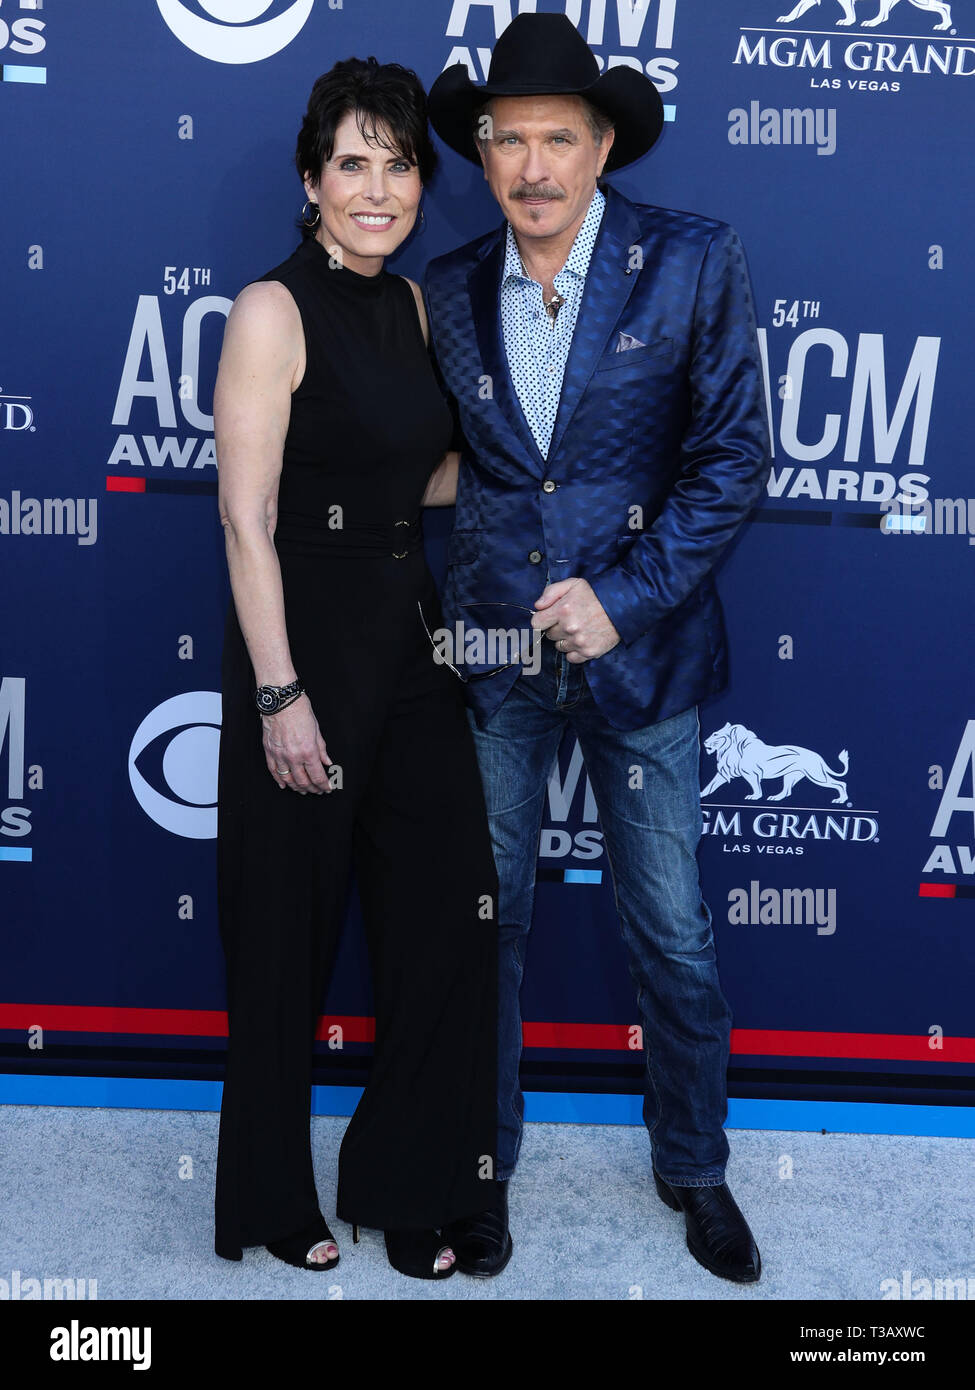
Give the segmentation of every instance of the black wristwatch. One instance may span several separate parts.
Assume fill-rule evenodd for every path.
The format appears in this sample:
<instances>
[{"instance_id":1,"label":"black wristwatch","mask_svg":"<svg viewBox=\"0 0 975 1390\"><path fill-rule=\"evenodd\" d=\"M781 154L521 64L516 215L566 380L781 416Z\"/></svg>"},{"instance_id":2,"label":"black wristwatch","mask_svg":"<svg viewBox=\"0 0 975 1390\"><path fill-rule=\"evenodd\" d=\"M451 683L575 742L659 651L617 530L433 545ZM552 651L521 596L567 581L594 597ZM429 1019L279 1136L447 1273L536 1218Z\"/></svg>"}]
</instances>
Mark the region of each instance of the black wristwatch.
<instances>
[{"instance_id":1,"label":"black wristwatch","mask_svg":"<svg viewBox=\"0 0 975 1390\"><path fill-rule=\"evenodd\" d=\"M298 679L296 680L287 685L279 687L268 685L261 686L256 689L254 697L257 708L260 713L270 715L275 713L292 703L305 692Z\"/></svg>"}]
</instances>

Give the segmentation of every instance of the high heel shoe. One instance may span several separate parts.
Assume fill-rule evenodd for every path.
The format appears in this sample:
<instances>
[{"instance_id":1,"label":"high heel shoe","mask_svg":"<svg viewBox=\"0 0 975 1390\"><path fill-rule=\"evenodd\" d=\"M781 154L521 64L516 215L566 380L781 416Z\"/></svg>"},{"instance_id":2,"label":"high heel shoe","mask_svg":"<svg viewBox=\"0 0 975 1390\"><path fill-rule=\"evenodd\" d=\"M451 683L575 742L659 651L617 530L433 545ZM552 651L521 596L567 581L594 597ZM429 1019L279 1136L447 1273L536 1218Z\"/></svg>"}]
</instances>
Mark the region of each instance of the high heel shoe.
<instances>
[{"instance_id":1,"label":"high heel shoe","mask_svg":"<svg viewBox=\"0 0 975 1390\"><path fill-rule=\"evenodd\" d=\"M318 1271L333 1269L338 1263L340 1258L338 1254L333 1258L323 1261L311 1260L310 1256L317 1247L329 1242L337 1245L334 1237L323 1218L319 1217L318 1221L294 1235L266 1244L266 1249L277 1258L295 1267Z\"/></svg>"},{"instance_id":2,"label":"high heel shoe","mask_svg":"<svg viewBox=\"0 0 975 1390\"><path fill-rule=\"evenodd\" d=\"M443 1270L438 1267L440 1257L452 1247L442 1239L435 1229L423 1230L391 1230L383 1231L388 1261L394 1269L407 1276L425 1279L445 1279L454 1273L455 1263ZM359 1226L353 1223L352 1231L354 1244L359 1242Z\"/></svg>"}]
</instances>

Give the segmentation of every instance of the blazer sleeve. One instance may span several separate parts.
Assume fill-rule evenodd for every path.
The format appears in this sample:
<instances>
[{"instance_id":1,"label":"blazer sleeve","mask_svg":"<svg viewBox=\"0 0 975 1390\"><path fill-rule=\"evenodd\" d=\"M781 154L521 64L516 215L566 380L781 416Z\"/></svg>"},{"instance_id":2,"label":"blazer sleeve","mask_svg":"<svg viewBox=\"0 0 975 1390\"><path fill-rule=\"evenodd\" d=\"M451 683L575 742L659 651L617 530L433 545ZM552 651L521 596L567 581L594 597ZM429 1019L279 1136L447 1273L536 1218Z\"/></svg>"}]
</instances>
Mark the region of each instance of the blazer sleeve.
<instances>
[{"instance_id":1,"label":"blazer sleeve","mask_svg":"<svg viewBox=\"0 0 975 1390\"><path fill-rule=\"evenodd\" d=\"M695 301L689 374L691 415L681 443L678 476L657 518L636 540L621 562L588 581L626 646L631 644L688 598L714 566L762 493L770 468L768 422L752 295L743 247L735 230L726 224L713 234L703 260Z\"/></svg>"}]
</instances>

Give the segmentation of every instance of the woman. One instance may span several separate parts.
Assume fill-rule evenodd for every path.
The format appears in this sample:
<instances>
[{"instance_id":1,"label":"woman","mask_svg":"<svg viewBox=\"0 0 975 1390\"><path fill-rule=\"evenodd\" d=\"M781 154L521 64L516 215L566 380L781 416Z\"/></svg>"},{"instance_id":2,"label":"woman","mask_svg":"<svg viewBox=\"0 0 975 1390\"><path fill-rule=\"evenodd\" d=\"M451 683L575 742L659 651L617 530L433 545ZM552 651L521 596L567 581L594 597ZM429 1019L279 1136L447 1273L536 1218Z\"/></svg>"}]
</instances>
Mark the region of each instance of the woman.
<instances>
[{"instance_id":1,"label":"woman","mask_svg":"<svg viewBox=\"0 0 975 1390\"><path fill-rule=\"evenodd\" d=\"M427 131L424 91L412 71L371 59L339 62L314 84L295 157L308 197L302 216L304 241L288 260L241 292L228 318L214 401L221 512L232 592L225 634L219 797L218 898L227 969L229 1047L221 1117L215 1202L217 1254L239 1260L245 1245L262 1244L288 1264L322 1271L337 1264L339 1250L318 1206L309 1139L312 1043L343 914L350 868L356 873L372 968L376 1029L372 1073L340 1147L337 1214L351 1223L384 1229L388 1260L406 1275L440 1279L454 1272L455 1255L438 1233L446 1224L481 1210L493 1171L496 1050L496 879L479 776L458 682L434 657L421 617L440 610L421 544L420 507L453 502L458 456L448 452L452 421L429 362L423 301L416 284L388 272L383 262L411 232L435 156Z\"/></svg>"}]
</instances>

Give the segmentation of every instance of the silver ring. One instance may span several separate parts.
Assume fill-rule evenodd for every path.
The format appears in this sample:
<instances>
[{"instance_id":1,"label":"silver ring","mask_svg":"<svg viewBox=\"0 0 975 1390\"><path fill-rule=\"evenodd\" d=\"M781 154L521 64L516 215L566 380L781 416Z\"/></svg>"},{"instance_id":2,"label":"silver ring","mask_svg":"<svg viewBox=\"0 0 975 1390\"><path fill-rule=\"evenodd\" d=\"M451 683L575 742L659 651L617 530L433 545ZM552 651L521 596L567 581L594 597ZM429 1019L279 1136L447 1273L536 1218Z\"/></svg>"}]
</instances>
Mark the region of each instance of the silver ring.
<instances>
[{"instance_id":1,"label":"silver ring","mask_svg":"<svg viewBox=\"0 0 975 1390\"><path fill-rule=\"evenodd\" d=\"M559 639L557 645L559 649L564 651L564 637L563 639Z\"/></svg>"},{"instance_id":2,"label":"silver ring","mask_svg":"<svg viewBox=\"0 0 975 1390\"><path fill-rule=\"evenodd\" d=\"M291 775L291 769L278 769L279 775L286 777Z\"/></svg>"}]
</instances>

